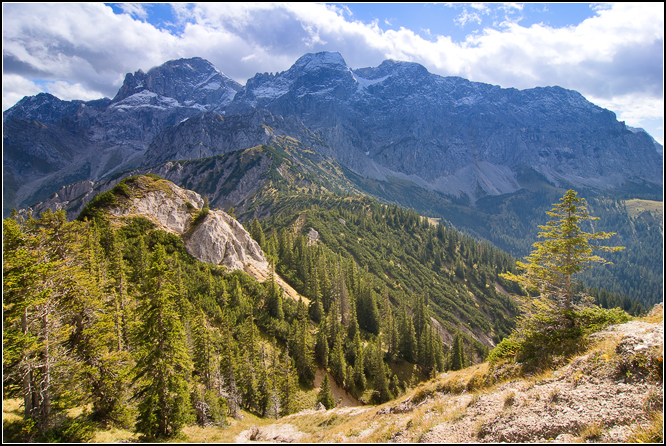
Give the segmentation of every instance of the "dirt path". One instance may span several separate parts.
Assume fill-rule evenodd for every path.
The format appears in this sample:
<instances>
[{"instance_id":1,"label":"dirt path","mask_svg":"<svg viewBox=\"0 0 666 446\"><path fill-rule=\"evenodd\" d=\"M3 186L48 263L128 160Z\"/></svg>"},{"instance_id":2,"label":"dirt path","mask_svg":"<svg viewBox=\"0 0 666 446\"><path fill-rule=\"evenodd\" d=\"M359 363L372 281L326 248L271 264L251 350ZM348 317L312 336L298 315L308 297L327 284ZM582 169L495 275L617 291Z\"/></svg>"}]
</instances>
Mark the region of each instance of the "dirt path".
<instances>
[{"instance_id":1,"label":"dirt path","mask_svg":"<svg viewBox=\"0 0 666 446\"><path fill-rule=\"evenodd\" d=\"M338 407L354 407L363 405L358 400L342 388L338 386L333 377L329 372L319 367L317 367L314 383L315 388L319 389L324 376L324 372L328 374L332 393L334 397Z\"/></svg>"}]
</instances>

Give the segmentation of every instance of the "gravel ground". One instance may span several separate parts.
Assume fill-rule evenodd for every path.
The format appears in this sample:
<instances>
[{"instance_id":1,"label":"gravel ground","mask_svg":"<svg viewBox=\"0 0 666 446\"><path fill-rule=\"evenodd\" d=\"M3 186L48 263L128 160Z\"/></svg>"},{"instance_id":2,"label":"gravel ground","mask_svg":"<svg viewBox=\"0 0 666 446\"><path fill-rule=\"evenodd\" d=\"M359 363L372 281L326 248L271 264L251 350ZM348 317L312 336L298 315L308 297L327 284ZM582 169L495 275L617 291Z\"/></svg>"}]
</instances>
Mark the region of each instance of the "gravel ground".
<instances>
[{"instance_id":1,"label":"gravel ground","mask_svg":"<svg viewBox=\"0 0 666 446\"><path fill-rule=\"evenodd\" d=\"M632 428L648 421L646 410L649 401L660 401L663 411L663 385L649 381L639 376L632 377L628 375L618 376L617 369L610 363L605 367L606 355L590 355L578 358L567 366L553 373L554 377L533 383L522 380L507 383L489 393L477 395L475 402L471 395L462 395L451 399L450 403L465 411L460 420L438 424L418 440L424 442L442 443L463 442L569 442L578 437L585 428L597 426L600 436L593 441L606 442L624 442ZM653 347L661 348L663 359L663 325L632 321L628 323L614 326L596 334L596 338L622 337L615 351L621 361Z\"/></svg>"}]
</instances>

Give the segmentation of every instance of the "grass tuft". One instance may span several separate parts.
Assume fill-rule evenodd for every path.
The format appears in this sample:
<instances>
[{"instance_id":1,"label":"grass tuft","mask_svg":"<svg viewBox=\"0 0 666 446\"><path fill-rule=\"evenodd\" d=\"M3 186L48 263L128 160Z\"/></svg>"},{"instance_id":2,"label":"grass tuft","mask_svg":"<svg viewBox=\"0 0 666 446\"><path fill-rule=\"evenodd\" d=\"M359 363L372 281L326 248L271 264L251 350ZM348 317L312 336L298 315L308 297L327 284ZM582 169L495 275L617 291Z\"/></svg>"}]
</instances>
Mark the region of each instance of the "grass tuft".
<instances>
[{"instance_id":1,"label":"grass tuft","mask_svg":"<svg viewBox=\"0 0 666 446\"><path fill-rule=\"evenodd\" d=\"M626 440L627 443L654 443L663 444L663 412L661 413L653 413L649 422L647 425L632 429L632 432Z\"/></svg>"},{"instance_id":2,"label":"grass tuft","mask_svg":"<svg viewBox=\"0 0 666 446\"><path fill-rule=\"evenodd\" d=\"M593 423L584 427L579 434L579 438L584 442L588 441L592 441L601 439L603 431L603 426L598 423Z\"/></svg>"}]
</instances>

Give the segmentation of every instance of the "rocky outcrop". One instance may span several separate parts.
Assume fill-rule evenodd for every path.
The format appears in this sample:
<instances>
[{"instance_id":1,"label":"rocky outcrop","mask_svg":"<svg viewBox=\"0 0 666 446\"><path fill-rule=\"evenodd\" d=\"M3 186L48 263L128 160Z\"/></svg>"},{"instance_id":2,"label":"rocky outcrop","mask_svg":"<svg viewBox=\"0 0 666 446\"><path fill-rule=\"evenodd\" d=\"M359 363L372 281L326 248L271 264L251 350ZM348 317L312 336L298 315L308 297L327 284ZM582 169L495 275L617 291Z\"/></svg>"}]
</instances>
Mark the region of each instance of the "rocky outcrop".
<instances>
[{"instance_id":1,"label":"rocky outcrop","mask_svg":"<svg viewBox=\"0 0 666 446\"><path fill-rule=\"evenodd\" d=\"M254 265L254 269L268 270L268 263L261 249L241 224L223 211L212 210L201 220L193 218L203 209L204 201L200 195L192 191L183 189L166 180L155 180L161 187L143 186L144 182L139 178L134 186L131 198L123 205L110 208L109 212L112 217L126 217L139 215L149 219L160 229L183 237L186 249L194 257L203 262L224 266L232 270L246 270L249 263Z\"/></svg>"},{"instance_id":2,"label":"rocky outcrop","mask_svg":"<svg viewBox=\"0 0 666 446\"><path fill-rule=\"evenodd\" d=\"M142 191L133 195L125 205L110 208L109 213L115 217L124 217L136 215L144 216L156 224L157 228L180 236L184 234L190 227L193 214L191 210L201 210L204 202L200 195L194 192L182 189L167 181L159 180L164 187L156 190ZM138 179L139 185L142 179Z\"/></svg>"},{"instance_id":3,"label":"rocky outcrop","mask_svg":"<svg viewBox=\"0 0 666 446\"><path fill-rule=\"evenodd\" d=\"M265 255L258 244L237 220L220 210L209 210L206 216L200 219L195 218L205 205L202 197L195 192L181 188L166 180L148 180L141 176L132 187L131 197L121 205L109 209L109 214L116 218L139 216L147 218L155 224L157 228L182 237L187 251L194 257L203 262L224 266L231 270L242 270L261 282L268 279L271 272ZM279 287L284 291L285 295L296 300L301 299L308 305L309 300L301 296L277 274L274 277ZM75 189L91 195L89 183L79 183ZM116 180L106 184L107 189L118 183ZM64 188L61 193L65 194L70 189ZM59 207L51 205L51 210ZM46 208L39 207L35 212ZM52 201L56 202L57 195Z\"/></svg>"},{"instance_id":4,"label":"rocky outcrop","mask_svg":"<svg viewBox=\"0 0 666 446\"><path fill-rule=\"evenodd\" d=\"M247 264L251 263L262 269L268 269L267 260L257 242L253 240L249 234L238 221L234 219L224 212L219 210L210 212L185 238L185 244L189 253L203 262L221 265L233 270L245 270Z\"/></svg>"}]
</instances>

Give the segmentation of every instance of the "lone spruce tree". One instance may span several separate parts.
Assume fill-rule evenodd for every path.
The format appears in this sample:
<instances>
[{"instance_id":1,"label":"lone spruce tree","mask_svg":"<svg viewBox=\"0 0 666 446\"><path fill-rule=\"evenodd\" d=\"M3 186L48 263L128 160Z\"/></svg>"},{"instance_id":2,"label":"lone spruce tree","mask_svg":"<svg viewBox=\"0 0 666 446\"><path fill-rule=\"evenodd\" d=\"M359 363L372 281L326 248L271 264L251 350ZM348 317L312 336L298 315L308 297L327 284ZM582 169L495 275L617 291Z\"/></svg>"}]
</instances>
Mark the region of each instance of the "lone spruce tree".
<instances>
[{"instance_id":1,"label":"lone spruce tree","mask_svg":"<svg viewBox=\"0 0 666 446\"><path fill-rule=\"evenodd\" d=\"M589 268L595 263L609 264L602 258L593 254L595 249L610 252L614 252L624 249L624 247L610 247L594 245L589 241L607 239L616 233L597 232L589 233L582 231L578 224L588 220L598 220L598 217L592 217L588 212L585 199L578 198L576 190L569 190L547 214L553 219L538 228L542 229L538 237L546 240L533 243L534 249L524 262L517 261L517 268L525 272L519 276L509 272L500 276L523 285L529 291L538 291L541 296L553 298L561 302L564 309L571 309L573 295L572 286L572 276Z\"/></svg>"}]
</instances>

